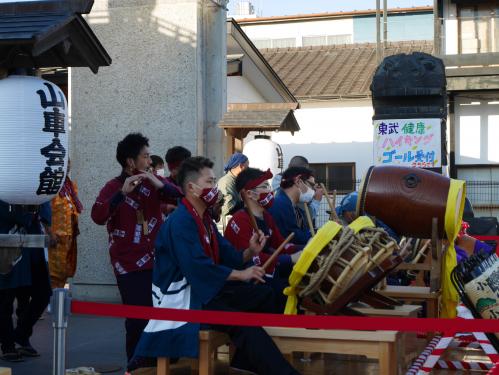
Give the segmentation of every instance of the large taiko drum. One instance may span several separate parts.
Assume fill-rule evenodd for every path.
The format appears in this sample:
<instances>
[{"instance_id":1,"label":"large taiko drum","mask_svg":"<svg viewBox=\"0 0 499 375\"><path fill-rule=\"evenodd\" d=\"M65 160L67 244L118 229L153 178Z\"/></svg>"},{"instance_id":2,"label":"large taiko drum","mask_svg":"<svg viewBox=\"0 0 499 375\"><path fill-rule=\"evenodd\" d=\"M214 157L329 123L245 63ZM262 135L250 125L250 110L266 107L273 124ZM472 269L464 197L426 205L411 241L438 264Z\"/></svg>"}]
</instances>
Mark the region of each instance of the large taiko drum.
<instances>
[{"instance_id":1,"label":"large taiko drum","mask_svg":"<svg viewBox=\"0 0 499 375\"><path fill-rule=\"evenodd\" d=\"M455 210L450 213L454 228L460 222L464 208L465 192L464 184L460 186L455 194L449 194L451 185L451 179L431 171L415 168L396 166L376 166L369 169L361 184L357 205L357 215L370 215L382 221L400 235L421 238L430 238L432 234L432 218L438 218L438 236L443 239L445 235L445 221L447 210L451 209Z\"/></svg>"},{"instance_id":2,"label":"large taiko drum","mask_svg":"<svg viewBox=\"0 0 499 375\"><path fill-rule=\"evenodd\" d=\"M373 222L364 216L350 226L341 227L337 225L331 225L332 231L334 231L333 238L319 251L309 248L305 248L302 257L312 257L310 265L296 287L297 295L301 298L308 297L316 303L323 305L332 303L358 279L372 268L380 264L393 254L394 250L398 248L397 244L383 229L375 228ZM314 240L309 243L314 247ZM328 228L327 224L322 228ZM319 237L324 233L318 233Z\"/></svg>"}]
</instances>

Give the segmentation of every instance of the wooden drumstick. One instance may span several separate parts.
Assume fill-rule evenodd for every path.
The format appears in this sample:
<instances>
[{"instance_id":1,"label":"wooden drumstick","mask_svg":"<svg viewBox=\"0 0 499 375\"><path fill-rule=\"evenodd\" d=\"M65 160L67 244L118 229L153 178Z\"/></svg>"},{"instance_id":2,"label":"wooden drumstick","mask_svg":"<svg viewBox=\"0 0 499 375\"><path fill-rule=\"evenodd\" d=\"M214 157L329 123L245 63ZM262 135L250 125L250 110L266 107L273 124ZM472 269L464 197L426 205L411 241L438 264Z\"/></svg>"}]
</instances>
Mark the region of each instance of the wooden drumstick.
<instances>
[{"instance_id":1,"label":"wooden drumstick","mask_svg":"<svg viewBox=\"0 0 499 375\"><path fill-rule=\"evenodd\" d=\"M424 253L428 247L429 246L431 245L431 240L428 239L423 245L418 252L414 258L411 262L412 263L418 263L422 256L424 259L426 256Z\"/></svg>"},{"instance_id":2,"label":"wooden drumstick","mask_svg":"<svg viewBox=\"0 0 499 375\"><path fill-rule=\"evenodd\" d=\"M247 191L244 188L241 192L241 196L246 207L246 210L249 216L251 225L256 232L258 233L259 229L254 216L253 212L252 212L248 203Z\"/></svg>"},{"instance_id":3,"label":"wooden drumstick","mask_svg":"<svg viewBox=\"0 0 499 375\"><path fill-rule=\"evenodd\" d=\"M312 220L309 208L307 204L308 203L304 203L304 208L308 225L310 229L312 236L315 236L315 229L314 229Z\"/></svg>"},{"instance_id":4,"label":"wooden drumstick","mask_svg":"<svg viewBox=\"0 0 499 375\"><path fill-rule=\"evenodd\" d=\"M284 248L291 240L294 236L294 233L290 233L288 237L286 238L272 255L267 260L262 267L262 268L266 270L273 262L276 258L282 251Z\"/></svg>"},{"instance_id":5,"label":"wooden drumstick","mask_svg":"<svg viewBox=\"0 0 499 375\"><path fill-rule=\"evenodd\" d=\"M323 189L324 193L325 196L331 211L330 218L331 219L337 222L340 222L340 220L336 213L335 207L329 196L329 195L323 183L320 183L321 188Z\"/></svg>"}]
</instances>

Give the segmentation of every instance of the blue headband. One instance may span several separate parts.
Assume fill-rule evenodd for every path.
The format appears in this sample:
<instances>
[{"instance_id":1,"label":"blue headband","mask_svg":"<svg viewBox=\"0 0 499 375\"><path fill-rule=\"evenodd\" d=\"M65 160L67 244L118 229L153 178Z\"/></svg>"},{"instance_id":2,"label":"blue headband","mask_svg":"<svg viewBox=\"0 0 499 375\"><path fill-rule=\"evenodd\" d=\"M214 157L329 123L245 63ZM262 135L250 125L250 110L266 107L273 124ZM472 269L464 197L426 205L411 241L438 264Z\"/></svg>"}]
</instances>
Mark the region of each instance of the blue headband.
<instances>
[{"instance_id":1,"label":"blue headband","mask_svg":"<svg viewBox=\"0 0 499 375\"><path fill-rule=\"evenodd\" d=\"M336 207L336 211L338 215L342 215L344 212L355 211L356 211L356 209L358 194L357 192L352 192L344 197L338 207Z\"/></svg>"},{"instance_id":2,"label":"blue headband","mask_svg":"<svg viewBox=\"0 0 499 375\"><path fill-rule=\"evenodd\" d=\"M244 164L247 160L248 162L248 157L241 153L237 152L230 157L228 161L224 166L224 170L227 174L227 172L241 164Z\"/></svg>"}]
</instances>

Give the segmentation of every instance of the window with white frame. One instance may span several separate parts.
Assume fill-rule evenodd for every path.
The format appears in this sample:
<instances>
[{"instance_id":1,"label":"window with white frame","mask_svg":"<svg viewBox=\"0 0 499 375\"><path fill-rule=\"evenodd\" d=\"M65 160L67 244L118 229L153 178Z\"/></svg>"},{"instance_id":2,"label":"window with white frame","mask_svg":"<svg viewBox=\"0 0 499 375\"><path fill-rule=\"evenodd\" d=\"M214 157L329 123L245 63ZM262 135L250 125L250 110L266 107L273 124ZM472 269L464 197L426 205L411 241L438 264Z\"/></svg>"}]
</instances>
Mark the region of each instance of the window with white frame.
<instances>
[{"instance_id":1,"label":"window with white frame","mask_svg":"<svg viewBox=\"0 0 499 375\"><path fill-rule=\"evenodd\" d=\"M497 141L499 134L499 101L494 99L459 97L456 98L455 113L455 119L456 153L455 160L457 165L478 165L499 164L499 149L497 146Z\"/></svg>"}]
</instances>

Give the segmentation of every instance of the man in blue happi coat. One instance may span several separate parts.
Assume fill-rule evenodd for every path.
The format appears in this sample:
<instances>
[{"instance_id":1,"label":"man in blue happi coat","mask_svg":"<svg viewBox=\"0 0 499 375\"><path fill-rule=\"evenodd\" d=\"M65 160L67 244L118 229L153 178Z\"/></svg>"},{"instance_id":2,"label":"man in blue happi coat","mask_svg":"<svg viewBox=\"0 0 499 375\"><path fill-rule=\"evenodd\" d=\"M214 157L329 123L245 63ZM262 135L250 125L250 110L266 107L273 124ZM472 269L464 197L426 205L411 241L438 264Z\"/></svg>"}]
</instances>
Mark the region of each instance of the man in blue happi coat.
<instances>
[{"instance_id":1,"label":"man in blue happi coat","mask_svg":"<svg viewBox=\"0 0 499 375\"><path fill-rule=\"evenodd\" d=\"M260 252L265 245L266 237L260 232L253 235L250 241L249 248L243 251L236 251L218 232L207 210L218 200L218 191L211 161L203 157L193 157L184 161L177 176L177 180L185 195L178 207L162 226L156 240L152 293L154 306L163 308L196 309L277 313L276 297L272 289L264 284L264 269L257 266L245 268L245 264ZM228 333L236 349L231 366L260 374L299 374L296 370L287 362L266 332L261 327L210 326L202 327ZM177 358L179 357L198 357L200 324L182 322L150 320L146 327L135 352L136 356ZM263 283L255 285L254 280Z\"/></svg>"},{"instance_id":2,"label":"man in blue happi coat","mask_svg":"<svg viewBox=\"0 0 499 375\"><path fill-rule=\"evenodd\" d=\"M351 192L344 197L341 201L339 206L336 207L336 212L338 216L345 226L354 221L358 216L356 211L358 196L358 192ZM393 238L397 243L400 242L400 238L398 234L391 228L383 222L376 217L375 224L376 226L383 229L387 232L389 236Z\"/></svg>"},{"instance_id":3,"label":"man in blue happi coat","mask_svg":"<svg viewBox=\"0 0 499 375\"><path fill-rule=\"evenodd\" d=\"M281 234L286 238L289 234L294 233L293 243L299 245L305 245L312 237L310 229L306 221L306 217L304 212L299 206L299 204L308 204L313 200L315 193L315 177L310 169L303 167L291 167L284 171L280 184L280 188L276 194L274 204L270 207L268 211L272 216Z\"/></svg>"}]
</instances>

